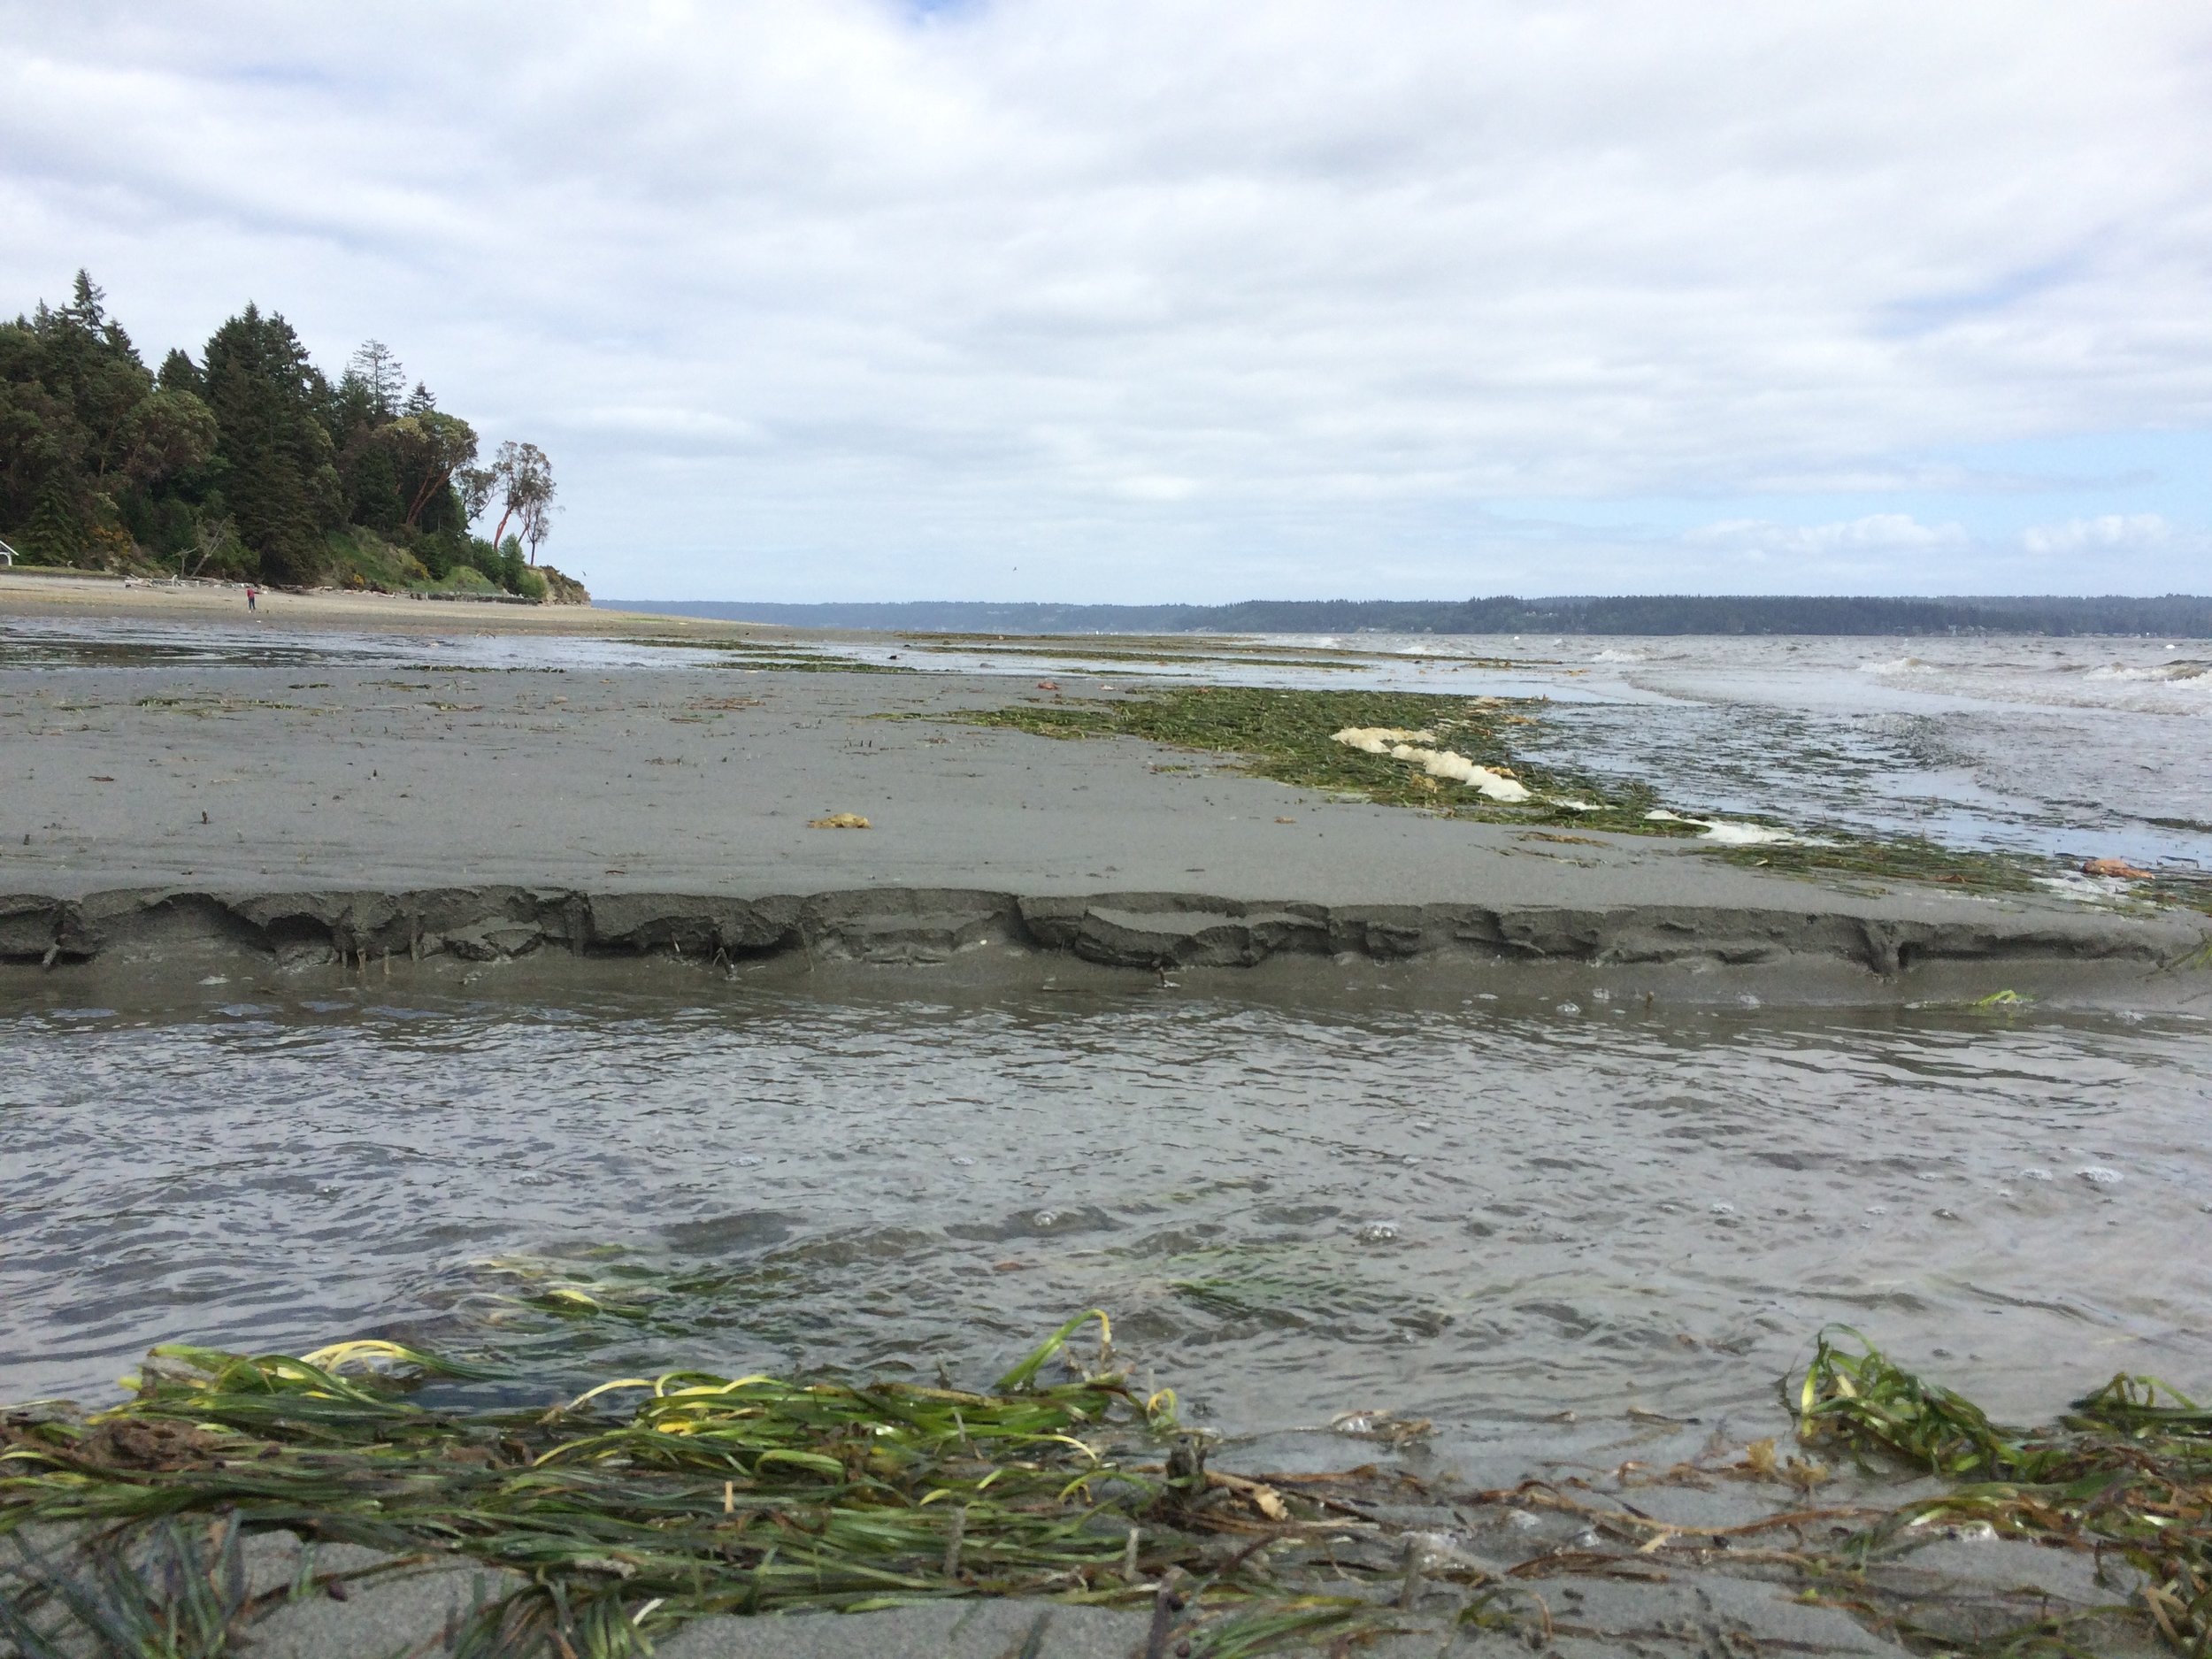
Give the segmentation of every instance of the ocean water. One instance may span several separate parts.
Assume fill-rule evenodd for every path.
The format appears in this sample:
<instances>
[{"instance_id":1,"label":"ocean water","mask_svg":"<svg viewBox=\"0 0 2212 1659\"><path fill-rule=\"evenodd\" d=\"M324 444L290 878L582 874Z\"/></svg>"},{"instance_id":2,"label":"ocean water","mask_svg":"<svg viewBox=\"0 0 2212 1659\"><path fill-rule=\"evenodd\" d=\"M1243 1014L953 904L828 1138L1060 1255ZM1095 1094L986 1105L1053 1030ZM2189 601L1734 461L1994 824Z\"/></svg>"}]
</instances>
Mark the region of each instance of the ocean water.
<instances>
[{"instance_id":1,"label":"ocean water","mask_svg":"<svg viewBox=\"0 0 2212 1659\"><path fill-rule=\"evenodd\" d=\"M1591 659L1577 681L1604 699L1564 711L1542 731L1537 751L1617 775L1644 778L1721 810L1763 811L1806 825L1918 833L1947 844L2085 856L2118 856L2185 868L2212 866L2212 651L2205 643L2115 639L1910 640L1783 639L1578 641Z\"/></svg>"},{"instance_id":2,"label":"ocean water","mask_svg":"<svg viewBox=\"0 0 2212 1659\"><path fill-rule=\"evenodd\" d=\"M1771 1415L1774 1385L1824 1325L1840 1320L2002 1411L2036 1417L2123 1368L2212 1393L2212 1043L2200 1017L1670 1007L1594 985L1569 1002L1442 995L1402 972L1360 969L1331 997L1202 995L1146 981L1125 991L943 995L906 978L893 993L821 999L718 977L526 1002L457 997L434 979L218 976L168 1005L122 1010L66 1006L64 986L23 979L0 1028L0 1398L103 1397L150 1343L180 1339L262 1351L380 1333L511 1363L526 1394L657 1365L987 1379L1064 1317L1094 1306L1110 1314L1124 1363L1179 1392L1193 1419L1233 1434L1318 1425L1342 1410L1385 1409L1508 1437L1561 1414Z\"/></svg>"}]
</instances>

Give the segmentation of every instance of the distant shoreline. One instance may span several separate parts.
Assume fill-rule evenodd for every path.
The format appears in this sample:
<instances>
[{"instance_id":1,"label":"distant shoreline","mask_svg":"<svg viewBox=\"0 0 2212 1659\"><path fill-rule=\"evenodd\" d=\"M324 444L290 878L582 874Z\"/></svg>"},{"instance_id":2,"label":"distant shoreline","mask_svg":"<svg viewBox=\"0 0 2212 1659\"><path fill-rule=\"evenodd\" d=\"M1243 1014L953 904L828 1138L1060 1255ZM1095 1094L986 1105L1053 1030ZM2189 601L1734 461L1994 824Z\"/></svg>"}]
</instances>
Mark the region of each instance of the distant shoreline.
<instances>
[{"instance_id":1,"label":"distant shoreline","mask_svg":"<svg viewBox=\"0 0 2212 1659\"><path fill-rule=\"evenodd\" d=\"M2157 597L2032 595L1935 597L1664 595L1508 597L1460 601L1250 601L1227 605L1092 605L923 601L880 603L787 603L610 599L595 603L608 610L816 629L1056 634L1285 633L1426 633L1465 634L1953 636L1992 634L2155 636L2212 639L2212 597L2175 595Z\"/></svg>"},{"instance_id":2,"label":"distant shoreline","mask_svg":"<svg viewBox=\"0 0 2212 1659\"><path fill-rule=\"evenodd\" d=\"M620 607L492 600L480 596L399 594L319 589L302 593L260 587L255 611L247 611L243 583L208 581L172 584L90 572L56 572L0 568L0 618L147 618L198 625L218 622L257 625L274 628L332 628L396 633L567 634L617 638L666 636L672 626L666 616L627 614ZM688 637L752 637L754 630L684 618L677 624Z\"/></svg>"}]
</instances>

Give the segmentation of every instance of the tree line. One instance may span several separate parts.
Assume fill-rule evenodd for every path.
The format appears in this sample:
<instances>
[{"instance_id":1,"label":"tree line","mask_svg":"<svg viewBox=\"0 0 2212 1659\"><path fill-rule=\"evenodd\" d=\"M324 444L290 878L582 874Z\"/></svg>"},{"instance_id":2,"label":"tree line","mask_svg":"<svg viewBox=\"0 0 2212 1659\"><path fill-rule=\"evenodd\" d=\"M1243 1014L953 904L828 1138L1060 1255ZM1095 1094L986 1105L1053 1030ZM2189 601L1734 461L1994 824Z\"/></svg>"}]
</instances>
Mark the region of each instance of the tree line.
<instances>
[{"instance_id":1,"label":"tree line","mask_svg":"<svg viewBox=\"0 0 2212 1659\"><path fill-rule=\"evenodd\" d=\"M789 625L835 628L1032 634L1260 633L1335 634L1359 632L1490 634L1709 635L2162 634L2172 638L2212 638L2212 598L2170 594L2162 597L2079 596L1902 597L1751 595L1501 596L1455 601L1250 601L1225 605L1087 605L954 602L812 604L628 601L636 609Z\"/></svg>"},{"instance_id":2,"label":"tree line","mask_svg":"<svg viewBox=\"0 0 2212 1659\"><path fill-rule=\"evenodd\" d=\"M227 577L299 588L337 580L373 585L473 583L538 597L570 583L538 562L550 529L556 488L549 460L535 444L507 441L485 460L473 426L442 409L420 379L411 388L396 354L377 340L364 343L334 382L319 368L286 319L250 303L213 331L197 359L180 348L150 370L87 272L79 271L70 302L0 324L0 534L28 558L52 565ZM495 524L488 538L472 532L480 520Z\"/></svg>"}]
</instances>

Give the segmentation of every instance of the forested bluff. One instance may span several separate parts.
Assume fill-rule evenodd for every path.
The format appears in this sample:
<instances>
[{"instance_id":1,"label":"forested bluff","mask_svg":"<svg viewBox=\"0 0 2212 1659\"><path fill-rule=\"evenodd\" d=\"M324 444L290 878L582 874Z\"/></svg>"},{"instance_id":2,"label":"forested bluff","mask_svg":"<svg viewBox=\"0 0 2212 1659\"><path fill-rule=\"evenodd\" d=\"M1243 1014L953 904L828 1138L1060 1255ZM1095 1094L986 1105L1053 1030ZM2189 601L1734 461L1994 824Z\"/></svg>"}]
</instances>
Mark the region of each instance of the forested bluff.
<instances>
[{"instance_id":1,"label":"forested bluff","mask_svg":"<svg viewBox=\"0 0 2212 1659\"><path fill-rule=\"evenodd\" d=\"M411 389L395 353L373 339L357 350L335 382L314 364L290 323L251 303L213 331L197 359L178 348L151 371L88 273L79 271L70 301L0 324L0 534L27 565L247 581L294 588L325 586L588 603L583 588L536 557L550 532L556 489L549 457L533 442L507 441L484 459L474 427L445 410L419 379Z\"/></svg>"},{"instance_id":2,"label":"forested bluff","mask_svg":"<svg viewBox=\"0 0 2212 1659\"><path fill-rule=\"evenodd\" d=\"M1509 595L1455 600L1256 600L1221 605L1087 605L954 602L803 604L622 600L625 608L810 627L1021 634L1143 634L1201 633L1668 635L1786 635L2101 634L2212 638L2212 598L2177 594L2157 597L2039 595L1922 598L1838 596L1663 595L1523 598Z\"/></svg>"}]
</instances>

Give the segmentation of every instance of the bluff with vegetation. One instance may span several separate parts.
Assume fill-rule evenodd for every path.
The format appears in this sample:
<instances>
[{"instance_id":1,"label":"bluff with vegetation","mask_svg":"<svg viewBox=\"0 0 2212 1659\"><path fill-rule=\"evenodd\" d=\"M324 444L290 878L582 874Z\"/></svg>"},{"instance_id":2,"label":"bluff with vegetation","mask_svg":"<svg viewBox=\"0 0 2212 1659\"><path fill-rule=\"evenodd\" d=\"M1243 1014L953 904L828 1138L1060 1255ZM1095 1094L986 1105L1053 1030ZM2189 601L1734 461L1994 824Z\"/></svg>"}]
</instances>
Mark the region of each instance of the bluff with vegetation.
<instances>
[{"instance_id":1,"label":"bluff with vegetation","mask_svg":"<svg viewBox=\"0 0 2212 1659\"><path fill-rule=\"evenodd\" d=\"M86 272L78 273L71 302L0 324L0 534L30 561L51 565L258 580L271 584L511 594L533 599L583 600L583 589L536 557L549 532L556 488L549 458L534 443L507 442L485 463L473 426L443 410L419 380L411 392L395 354L376 340L363 344L334 383L315 364L285 318L250 303L215 330L197 359L176 349L151 371ZM480 520L494 523L489 537L473 533Z\"/></svg>"}]
</instances>

